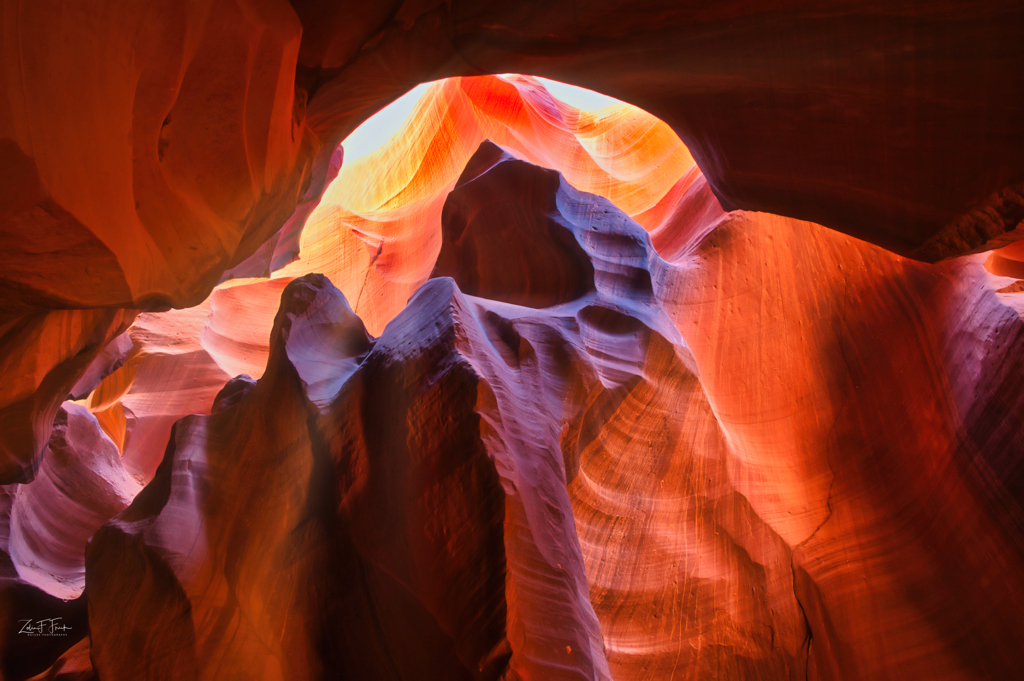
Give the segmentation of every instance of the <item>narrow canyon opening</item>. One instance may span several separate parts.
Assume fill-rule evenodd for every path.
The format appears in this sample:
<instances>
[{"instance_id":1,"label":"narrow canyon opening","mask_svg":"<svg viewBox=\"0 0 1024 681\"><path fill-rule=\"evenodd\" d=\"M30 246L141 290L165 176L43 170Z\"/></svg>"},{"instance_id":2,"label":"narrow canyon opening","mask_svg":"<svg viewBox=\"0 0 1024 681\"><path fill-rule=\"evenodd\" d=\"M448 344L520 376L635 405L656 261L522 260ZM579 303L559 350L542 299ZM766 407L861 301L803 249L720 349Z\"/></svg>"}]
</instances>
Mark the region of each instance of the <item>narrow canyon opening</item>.
<instances>
[{"instance_id":1,"label":"narrow canyon opening","mask_svg":"<svg viewBox=\"0 0 1024 681\"><path fill-rule=\"evenodd\" d=\"M1024 604L1024 265L1024 199L1020 82L1022 8L996 3L890 10L600 5L453 3L338 4L234 0L200 6L121 8L116 19L67 5L9 8L0 35L8 67L0 72L0 366L0 672L5 679L220 679L551 680L1015 678Z\"/></svg>"}]
</instances>

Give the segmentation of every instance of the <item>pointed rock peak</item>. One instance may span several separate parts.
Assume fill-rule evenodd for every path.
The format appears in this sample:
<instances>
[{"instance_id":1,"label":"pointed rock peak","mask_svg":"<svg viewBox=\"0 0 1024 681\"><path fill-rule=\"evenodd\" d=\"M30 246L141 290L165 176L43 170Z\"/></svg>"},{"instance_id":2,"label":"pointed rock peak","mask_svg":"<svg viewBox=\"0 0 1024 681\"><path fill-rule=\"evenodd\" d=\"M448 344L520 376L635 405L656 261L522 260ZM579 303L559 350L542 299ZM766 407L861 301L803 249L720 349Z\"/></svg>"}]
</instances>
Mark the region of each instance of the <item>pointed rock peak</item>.
<instances>
[{"instance_id":1,"label":"pointed rock peak","mask_svg":"<svg viewBox=\"0 0 1024 681\"><path fill-rule=\"evenodd\" d=\"M374 354L387 357L389 362L408 358L423 352L425 348L437 346L441 340L447 338L453 340L462 312L468 310L469 306L455 281L448 277L437 277L427 281L416 290L405 307L386 327L374 346Z\"/></svg>"},{"instance_id":2,"label":"pointed rock peak","mask_svg":"<svg viewBox=\"0 0 1024 681\"><path fill-rule=\"evenodd\" d=\"M214 400L213 406L210 413L214 414L233 406L246 397L256 385L256 381L246 374L241 374L229 380L217 394Z\"/></svg>"},{"instance_id":3,"label":"pointed rock peak","mask_svg":"<svg viewBox=\"0 0 1024 681\"><path fill-rule=\"evenodd\" d=\"M465 294L535 308L545 308L578 299L594 289L594 267L574 234L575 226L557 211L557 195L562 184L558 173L510 157L493 145L482 145L463 174L463 184L452 191L445 204L442 215L442 246L434 273L436 277L452 277Z\"/></svg>"},{"instance_id":4,"label":"pointed rock peak","mask_svg":"<svg viewBox=\"0 0 1024 681\"><path fill-rule=\"evenodd\" d=\"M476 179L490 170L497 165L505 161L515 160L515 158L503 149L489 140L484 140L467 163L455 186L456 189Z\"/></svg>"},{"instance_id":5,"label":"pointed rock peak","mask_svg":"<svg viewBox=\"0 0 1024 681\"><path fill-rule=\"evenodd\" d=\"M272 343L283 342L285 354L300 378L307 398L320 409L327 406L373 345L372 341L359 317L355 315L344 296L323 274L308 274L290 283L282 293L281 304L276 320Z\"/></svg>"}]
</instances>

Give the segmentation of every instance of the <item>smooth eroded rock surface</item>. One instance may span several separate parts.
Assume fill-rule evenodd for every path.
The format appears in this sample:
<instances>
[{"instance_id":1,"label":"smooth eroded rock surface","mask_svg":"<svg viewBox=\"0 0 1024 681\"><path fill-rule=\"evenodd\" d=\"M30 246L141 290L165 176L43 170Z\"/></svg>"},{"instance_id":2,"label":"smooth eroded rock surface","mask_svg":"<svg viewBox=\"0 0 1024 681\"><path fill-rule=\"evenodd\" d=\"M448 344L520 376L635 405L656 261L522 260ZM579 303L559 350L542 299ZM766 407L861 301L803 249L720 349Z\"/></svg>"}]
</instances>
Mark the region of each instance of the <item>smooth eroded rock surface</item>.
<instances>
[{"instance_id":1,"label":"smooth eroded rock surface","mask_svg":"<svg viewBox=\"0 0 1024 681\"><path fill-rule=\"evenodd\" d=\"M959 679L1013 675L1022 580L1019 436L991 415L1019 412L1019 392L1002 368L1018 364L1022 305L978 255L937 266L920 264L809 223L763 214L721 211L698 175L684 178L650 234L604 198L580 192L551 171L502 156L485 145L449 200L514 240L571 239L593 268L592 289L540 309L463 293L456 275L426 282L377 339L369 336L341 293L321 275L302 276L285 287L271 337L267 368L258 381L237 378L218 396L213 414L178 421L158 474L131 507L96 533L87 552L92 658L102 678L317 678L339 674L380 678L515 678L662 679L686 673L696 678ZM531 188L512 214L500 208L523 188ZM506 292L541 280L504 279ZM555 220L563 233L536 231Z\"/></svg>"},{"instance_id":2,"label":"smooth eroded rock surface","mask_svg":"<svg viewBox=\"0 0 1024 681\"><path fill-rule=\"evenodd\" d=\"M1024 112L1024 7L1004 2L863 5L507 2L325 3L318 0L82 5L49 1L5 4L0 43L0 658L4 678L205 679L966 679L1017 678L1024 602L1022 383ZM416 83L440 77L387 145L344 166L339 142L361 121ZM584 112L554 98L537 79L508 70L579 83L632 102ZM24 624L61 618L68 636L26 635Z\"/></svg>"}]
</instances>

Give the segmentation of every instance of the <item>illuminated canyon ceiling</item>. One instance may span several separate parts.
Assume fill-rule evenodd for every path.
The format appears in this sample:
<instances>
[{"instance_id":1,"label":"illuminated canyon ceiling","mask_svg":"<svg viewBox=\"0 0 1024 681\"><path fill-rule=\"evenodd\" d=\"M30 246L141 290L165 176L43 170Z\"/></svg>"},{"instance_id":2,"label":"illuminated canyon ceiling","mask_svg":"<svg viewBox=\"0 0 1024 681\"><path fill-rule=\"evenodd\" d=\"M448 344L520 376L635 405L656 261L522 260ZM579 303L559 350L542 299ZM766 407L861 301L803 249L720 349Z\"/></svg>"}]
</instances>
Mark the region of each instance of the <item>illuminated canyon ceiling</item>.
<instances>
[{"instance_id":1,"label":"illuminated canyon ceiling","mask_svg":"<svg viewBox=\"0 0 1024 681\"><path fill-rule=\"evenodd\" d=\"M0 679L91 680L636 680L717 679L1021 679L1024 646L1024 3L934 3L381 1L8 2L0 21L0 560ZM393 128L369 118L411 89Z\"/></svg>"}]
</instances>

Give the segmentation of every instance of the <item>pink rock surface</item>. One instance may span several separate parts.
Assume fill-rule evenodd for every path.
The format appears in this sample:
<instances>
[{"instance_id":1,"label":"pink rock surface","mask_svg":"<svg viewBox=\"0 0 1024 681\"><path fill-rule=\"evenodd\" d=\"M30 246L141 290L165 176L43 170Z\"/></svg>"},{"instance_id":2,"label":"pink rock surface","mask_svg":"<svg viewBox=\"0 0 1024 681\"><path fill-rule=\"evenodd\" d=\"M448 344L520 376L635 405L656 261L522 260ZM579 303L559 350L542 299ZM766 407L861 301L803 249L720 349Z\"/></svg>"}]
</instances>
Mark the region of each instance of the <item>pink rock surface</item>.
<instances>
[{"instance_id":1,"label":"pink rock surface","mask_svg":"<svg viewBox=\"0 0 1024 681\"><path fill-rule=\"evenodd\" d=\"M1024 8L1018 2L888 3L470 2L327 3L321 0L111 3L102 6L47 0L3 5L0 45L0 658L3 677L201 678L546 679L966 679L1018 677L1024 591L1021 348L1024 215ZM321 252L272 282L225 281L269 273L295 257L301 229L339 165L338 142L370 114L421 80L477 75L444 84L403 165L363 166L370 201L336 240L354 248ZM580 141L580 121L525 76L481 77L514 70L588 86L644 107L681 136L701 168L633 163L627 150L660 154L634 126L632 147L601 133ZM89 643L20 637L19 618L65 617L83 637L87 604ZM485 136L563 176L518 161L481 159L450 196L465 161ZM150 478L132 505L96 532L86 553L87 596L80 597L83 542Z\"/></svg>"},{"instance_id":2,"label":"pink rock surface","mask_svg":"<svg viewBox=\"0 0 1024 681\"><path fill-rule=\"evenodd\" d=\"M1018 45L1024 10L1000 0L933 6L880 3L811 7L799 2L735 3L720 7L670 1L528 5L504 2L375 4L361 7L311 0L239 0L192 6L167 1L144 7L122 0L99 12L62 0L49 0L28 6L12 5L0 37L7 67L0 76L0 159L4 189L0 194L0 328L37 325L48 315L77 317L91 346L104 346L124 329L101 316L199 304L223 277L261 272L293 257L295 227L326 185L338 143L364 119L419 82L441 77L520 72L576 83L639 105L666 121L690 147L715 194L729 208L760 210L811 220L929 262L1018 240L1024 167L1020 159L1023 56ZM54 373L30 372L29 393L1 390L0 481L26 480L41 451L52 415L91 358L58 368L84 345L32 342L3 346L4 356L37 356Z\"/></svg>"},{"instance_id":3,"label":"pink rock surface","mask_svg":"<svg viewBox=\"0 0 1024 681\"><path fill-rule=\"evenodd\" d=\"M124 468L116 445L104 434L95 418L87 409L73 403L65 403L57 415L49 443L43 455L43 464L32 484L17 486L10 512L10 535L8 552L21 580L59 598L72 599L81 595L85 587L84 555L86 542L99 527L128 506L142 487Z\"/></svg>"},{"instance_id":4,"label":"pink rock surface","mask_svg":"<svg viewBox=\"0 0 1024 681\"><path fill-rule=\"evenodd\" d=\"M163 455L173 423L187 414L208 413L218 392L231 377L244 374L259 378L265 367L269 351L270 330L282 290L291 279L252 282L219 289L200 305L186 310L141 314L128 332L134 347L124 364L105 378L83 403L96 414L107 433L120 449L127 469L143 483L151 479Z\"/></svg>"},{"instance_id":5,"label":"pink rock surface","mask_svg":"<svg viewBox=\"0 0 1024 681\"><path fill-rule=\"evenodd\" d=\"M131 507L97 533L87 553L93 662L102 678L246 677L303 679L330 672L377 678L515 678L662 679L685 673L697 678L959 679L1013 674L1024 566L1013 546L1021 525L1019 431L992 416L1021 410L1018 386L1002 372L1020 362L1021 305L980 254L938 265L923 265L816 225L765 214L721 211L699 173L681 179L649 234L605 199L577 191L555 173L505 156L485 144L448 200L437 273L374 340L324 277L309 274L284 289L263 377L229 382L211 414L177 422L160 471ZM555 253L574 243L591 268L521 267L516 239ZM246 286L225 289L218 305L241 307ZM462 283L490 297L465 295Z\"/></svg>"}]
</instances>

